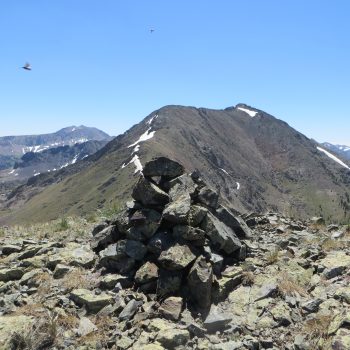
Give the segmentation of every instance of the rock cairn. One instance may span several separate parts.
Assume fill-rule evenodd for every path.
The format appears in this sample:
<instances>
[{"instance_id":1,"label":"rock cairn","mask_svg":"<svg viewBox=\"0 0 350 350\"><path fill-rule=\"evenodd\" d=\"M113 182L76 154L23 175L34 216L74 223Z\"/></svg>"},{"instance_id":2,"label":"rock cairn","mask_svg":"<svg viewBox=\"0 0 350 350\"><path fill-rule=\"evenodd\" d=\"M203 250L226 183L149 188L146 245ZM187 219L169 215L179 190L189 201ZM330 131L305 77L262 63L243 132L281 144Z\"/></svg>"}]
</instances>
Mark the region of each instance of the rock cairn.
<instances>
[{"instance_id":1,"label":"rock cairn","mask_svg":"<svg viewBox=\"0 0 350 350\"><path fill-rule=\"evenodd\" d=\"M246 246L242 241L250 236L250 230L243 220L236 216L228 209L219 203L219 195L205 184L198 173L186 174L182 165L165 157L159 157L147 163L132 193L133 201L127 202L127 208L113 220L104 222L95 227L93 234L92 248L99 256L99 265L107 271L119 274L119 288L133 286L143 293L154 294L160 299L178 295L183 297L188 303L202 310L208 310L214 297L216 276L220 276L221 272L227 267L245 259L246 255Z\"/></svg>"}]
</instances>

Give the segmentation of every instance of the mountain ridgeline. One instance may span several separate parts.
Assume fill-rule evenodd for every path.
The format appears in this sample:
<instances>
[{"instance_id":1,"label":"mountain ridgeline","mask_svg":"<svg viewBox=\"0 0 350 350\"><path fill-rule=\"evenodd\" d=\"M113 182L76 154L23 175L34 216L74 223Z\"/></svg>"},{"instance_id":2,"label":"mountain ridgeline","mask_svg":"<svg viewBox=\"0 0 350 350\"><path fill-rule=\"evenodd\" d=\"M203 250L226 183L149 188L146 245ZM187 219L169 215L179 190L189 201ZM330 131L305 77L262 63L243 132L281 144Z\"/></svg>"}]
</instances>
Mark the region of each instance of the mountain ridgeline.
<instances>
[{"instance_id":1,"label":"mountain ridgeline","mask_svg":"<svg viewBox=\"0 0 350 350\"><path fill-rule=\"evenodd\" d=\"M335 154L336 154L346 160L350 161L350 146L342 145L336 145L326 142L321 144L323 145L322 146Z\"/></svg>"},{"instance_id":2,"label":"mountain ridgeline","mask_svg":"<svg viewBox=\"0 0 350 350\"><path fill-rule=\"evenodd\" d=\"M71 126L62 129L54 133L35 135L9 136L0 137L0 170L11 168L24 154L30 152L37 153L52 148L64 146L72 146L78 143L82 143L90 140L101 141L111 140L111 138L108 134L96 128L83 126Z\"/></svg>"},{"instance_id":3,"label":"mountain ridgeline","mask_svg":"<svg viewBox=\"0 0 350 350\"><path fill-rule=\"evenodd\" d=\"M350 206L350 169L338 163L317 148L319 145L292 128L286 123L262 111L242 104L222 110L177 106L166 106L152 113L141 122L113 140L83 162L78 162L54 173L40 175L26 185L19 187L10 195L2 216L1 222L48 220L67 215L86 215L98 208L111 206L115 208L122 205L126 199L130 198L132 189L144 164L155 157L166 156L184 165L187 172L198 170L205 181L220 193L227 206L242 212L254 212L277 211L293 217L303 217L321 215L330 221L346 221Z\"/></svg>"}]
</instances>

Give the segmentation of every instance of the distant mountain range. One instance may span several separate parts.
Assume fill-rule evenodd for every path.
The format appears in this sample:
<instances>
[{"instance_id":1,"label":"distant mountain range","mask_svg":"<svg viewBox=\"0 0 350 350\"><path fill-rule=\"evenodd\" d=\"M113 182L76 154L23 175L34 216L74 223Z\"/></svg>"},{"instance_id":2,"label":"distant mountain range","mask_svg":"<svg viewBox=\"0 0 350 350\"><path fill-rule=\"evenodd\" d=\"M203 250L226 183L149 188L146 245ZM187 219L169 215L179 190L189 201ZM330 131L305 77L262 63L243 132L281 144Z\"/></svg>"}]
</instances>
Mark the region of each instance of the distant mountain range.
<instances>
[{"instance_id":1,"label":"distant mountain range","mask_svg":"<svg viewBox=\"0 0 350 350\"><path fill-rule=\"evenodd\" d=\"M183 164L188 172L198 170L206 182L219 191L227 205L242 212L252 212L277 211L296 217L307 217L315 215L323 215L328 221L344 220L350 209L350 170L347 164L333 155L316 142L308 138L292 128L286 123L258 109L242 104L222 110L177 106L166 106L152 113L142 121L83 161L72 164L58 171L39 175L14 191L8 196L1 222L22 222L53 219L60 216L73 214L84 215L104 206L121 207L125 200L130 198L130 191L137 180L145 162L156 156L167 156Z\"/></svg>"},{"instance_id":2,"label":"distant mountain range","mask_svg":"<svg viewBox=\"0 0 350 350\"><path fill-rule=\"evenodd\" d=\"M323 144L322 142L322 146L332 152L340 156L346 160L350 160L350 146L342 145L336 145L326 142L324 142Z\"/></svg>"},{"instance_id":3,"label":"distant mountain range","mask_svg":"<svg viewBox=\"0 0 350 350\"><path fill-rule=\"evenodd\" d=\"M29 152L38 153L42 152L48 149L64 146L72 146L78 143L83 143L90 140L99 141L107 141L111 139L109 135L99 129L91 127L87 127L82 125L83 126L72 126L64 128L54 133L37 135L10 136L0 137L0 170L12 168L17 161L25 154Z\"/></svg>"}]
</instances>

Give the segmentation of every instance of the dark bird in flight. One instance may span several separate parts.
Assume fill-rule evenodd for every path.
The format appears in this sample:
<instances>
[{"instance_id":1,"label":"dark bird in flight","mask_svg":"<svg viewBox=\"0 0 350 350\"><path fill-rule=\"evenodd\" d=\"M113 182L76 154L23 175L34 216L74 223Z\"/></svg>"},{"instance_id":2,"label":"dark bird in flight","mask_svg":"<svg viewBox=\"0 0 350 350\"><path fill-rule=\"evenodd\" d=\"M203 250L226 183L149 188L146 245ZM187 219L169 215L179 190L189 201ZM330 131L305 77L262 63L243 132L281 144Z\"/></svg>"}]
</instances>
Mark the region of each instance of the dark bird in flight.
<instances>
[{"instance_id":1,"label":"dark bird in flight","mask_svg":"<svg viewBox=\"0 0 350 350\"><path fill-rule=\"evenodd\" d=\"M152 28L151 27L150 32L151 34L156 30Z\"/></svg>"},{"instance_id":2,"label":"dark bird in flight","mask_svg":"<svg viewBox=\"0 0 350 350\"><path fill-rule=\"evenodd\" d=\"M25 64L22 68L26 70L32 70L31 66L28 62L26 63Z\"/></svg>"}]
</instances>

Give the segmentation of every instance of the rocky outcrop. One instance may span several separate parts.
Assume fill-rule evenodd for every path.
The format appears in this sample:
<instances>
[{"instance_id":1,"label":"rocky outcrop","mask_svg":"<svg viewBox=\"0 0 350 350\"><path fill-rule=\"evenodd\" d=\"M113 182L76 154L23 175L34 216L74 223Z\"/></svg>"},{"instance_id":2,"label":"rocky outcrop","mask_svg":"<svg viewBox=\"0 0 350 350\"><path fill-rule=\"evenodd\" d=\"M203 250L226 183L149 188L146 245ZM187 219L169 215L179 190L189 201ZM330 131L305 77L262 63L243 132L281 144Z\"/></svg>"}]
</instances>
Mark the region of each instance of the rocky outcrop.
<instances>
[{"instance_id":1,"label":"rocky outcrop","mask_svg":"<svg viewBox=\"0 0 350 350\"><path fill-rule=\"evenodd\" d=\"M50 349L89 350L96 349L165 350L280 349L297 350L348 349L350 336L350 289L349 285L350 265L350 248L349 227L335 224L326 226L320 218L304 222L284 217L278 213L252 214L240 217L218 203L198 197L205 185L196 174L184 174L172 179L168 172L164 178L158 175L143 178L167 194L169 201L145 206L140 200L129 202L126 210L90 229L88 234L64 240L61 231L56 240L15 238L11 234L26 228L4 229L0 242L0 349ZM186 222L176 222L164 215L165 210L187 193L190 198L190 207Z\"/></svg>"},{"instance_id":2,"label":"rocky outcrop","mask_svg":"<svg viewBox=\"0 0 350 350\"><path fill-rule=\"evenodd\" d=\"M152 160L145 165L143 172L133 191L133 202L128 204L128 209L109 224L99 224L100 230L94 230L94 242L91 247L99 254L99 265L111 272L123 274L138 288L149 293L156 293L161 298L180 295L198 308L209 310L211 303L212 286L215 274L218 279L224 268L245 259L246 250L245 245L237 236L236 230L242 238L250 236L250 231L240 218L235 217L227 208L220 206L221 211L217 212L219 196L201 180L199 174L185 174L182 166L174 161L163 157ZM219 217L224 218L224 223Z\"/></svg>"}]
</instances>

